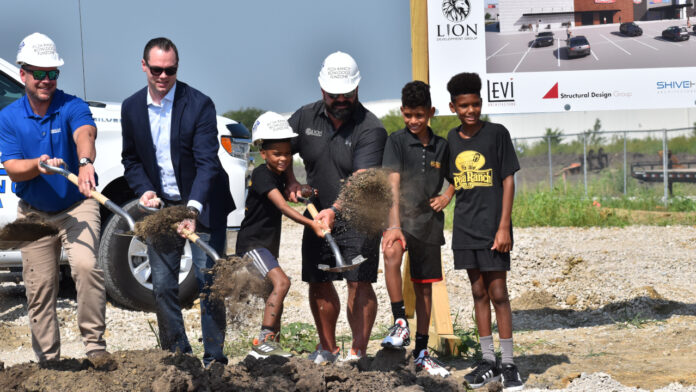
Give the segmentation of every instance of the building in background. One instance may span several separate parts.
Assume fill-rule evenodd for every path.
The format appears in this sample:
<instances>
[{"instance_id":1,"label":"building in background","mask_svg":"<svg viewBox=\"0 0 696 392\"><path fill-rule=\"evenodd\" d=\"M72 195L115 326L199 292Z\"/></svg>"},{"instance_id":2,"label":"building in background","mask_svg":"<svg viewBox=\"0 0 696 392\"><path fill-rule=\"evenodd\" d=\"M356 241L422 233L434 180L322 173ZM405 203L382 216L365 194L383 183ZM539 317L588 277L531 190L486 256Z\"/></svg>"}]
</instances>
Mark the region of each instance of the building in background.
<instances>
[{"instance_id":1,"label":"building in background","mask_svg":"<svg viewBox=\"0 0 696 392\"><path fill-rule=\"evenodd\" d=\"M497 8L500 24L500 32L507 32L531 30L535 32L539 30L552 29L564 29L567 25L574 26L580 26L652 20L696 18L696 11L692 0L541 0L524 2L517 0L499 0Z\"/></svg>"}]
</instances>

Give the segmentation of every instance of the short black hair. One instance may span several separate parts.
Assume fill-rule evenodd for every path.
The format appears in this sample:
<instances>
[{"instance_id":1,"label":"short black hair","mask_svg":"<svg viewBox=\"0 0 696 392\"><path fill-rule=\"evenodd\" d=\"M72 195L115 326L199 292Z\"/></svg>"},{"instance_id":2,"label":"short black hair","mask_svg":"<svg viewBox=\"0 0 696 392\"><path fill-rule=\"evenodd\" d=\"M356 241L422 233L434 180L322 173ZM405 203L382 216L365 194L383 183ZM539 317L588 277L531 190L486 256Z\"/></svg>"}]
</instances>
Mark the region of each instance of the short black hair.
<instances>
[{"instance_id":1,"label":"short black hair","mask_svg":"<svg viewBox=\"0 0 696 392\"><path fill-rule=\"evenodd\" d=\"M149 60L149 54L152 48L156 47L166 52L170 50L174 50L176 57L177 64L178 64L179 58L178 51L174 43L170 39L163 37L159 37L149 40L144 49L143 58L147 64Z\"/></svg>"},{"instance_id":2,"label":"short black hair","mask_svg":"<svg viewBox=\"0 0 696 392\"><path fill-rule=\"evenodd\" d=\"M273 144L280 143L289 143L291 142L290 138L286 138L284 139L263 139L260 148L262 150L266 150L270 148Z\"/></svg>"},{"instance_id":3,"label":"short black hair","mask_svg":"<svg viewBox=\"0 0 696 392\"><path fill-rule=\"evenodd\" d=\"M402 90L402 95L401 99L403 107L413 108L420 107L424 107L429 110L432 106L430 91L430 86L422 81L411 81L404 86Z\"/></svg>"},{"instance_id":4,"label":"short black hair","mask_svg":"<svg viewBox=\"0 0 696 392\"><path fill-rule=\"evenodd\" d=\"M453 102L455 101L455 97L459 95L470 94L475 94L481 97L480 93L482 85L481 79L477 73L469 73L465 72L454 75L449 81L447 85L447 89L450 94L451 100Z\"/></svg>"}]
</instances>

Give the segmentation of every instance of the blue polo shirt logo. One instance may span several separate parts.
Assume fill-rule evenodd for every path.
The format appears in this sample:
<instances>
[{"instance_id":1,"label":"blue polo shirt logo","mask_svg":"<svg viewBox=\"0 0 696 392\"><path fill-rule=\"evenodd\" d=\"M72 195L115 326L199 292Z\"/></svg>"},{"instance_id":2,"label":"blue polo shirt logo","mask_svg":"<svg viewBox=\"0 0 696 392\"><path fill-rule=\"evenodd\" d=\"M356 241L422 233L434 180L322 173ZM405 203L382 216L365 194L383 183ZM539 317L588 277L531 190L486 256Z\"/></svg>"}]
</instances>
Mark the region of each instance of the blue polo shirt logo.
<instances>
[{"instance_id":1,"label":"blue polo shirt logo","mask_svg":"<svg viewBox=\"0 0 696 392\"><path fill-rule=\"evenodd\" d=\"M51 129L50 133L52 134L56 134L61 132L61 128L56 128L58 129Z\"/></svg>"}]
</instances>

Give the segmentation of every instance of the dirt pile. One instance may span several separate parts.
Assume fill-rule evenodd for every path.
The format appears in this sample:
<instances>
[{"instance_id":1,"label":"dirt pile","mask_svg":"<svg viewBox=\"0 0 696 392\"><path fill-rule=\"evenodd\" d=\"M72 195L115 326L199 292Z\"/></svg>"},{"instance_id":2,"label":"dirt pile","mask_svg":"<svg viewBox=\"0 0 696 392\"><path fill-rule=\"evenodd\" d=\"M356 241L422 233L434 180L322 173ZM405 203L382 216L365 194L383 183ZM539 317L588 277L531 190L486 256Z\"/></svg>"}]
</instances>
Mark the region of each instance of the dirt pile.
<instances>
[{"instance_id":1,"label":"dirt pile","mask_svg":"<svg viewBox=\"0 0 696 392\"><path fill-rule=\"evenodd\" d=\"M341 206L341 214L357 230L370 234L378 234L387 227L389 211L392 205L392 193L388 178L387 172L381 169L372 168L354 174L348 178L338 197L338 201Z\"/></svg>"},{"instance_id":2,"label":"dirt pile","mask_svg":"<svg viewBox=\"0 0 696 392\"><path fill-rule=\"evenodd\" d=\"M223 260L218 260L213 269L208 272L214 275L213 285L211 287L211 296L217 298L225 300L227 311L227 316L232 322L240 313L246 313L246 310L256 309L255 303L255 299L261 298L265 299L272 290L272 286L269 280L263 278L261 274L253 265L250 257L241 258L237 256L231 256Z\"/></svg>"},{"instance_id":3,"label":"dirt pile","mask_svg":"<svg viewBox=\"0 0 696 392\"><path fill-rule=\"evenodd\" d=\"M134 231L136 235L150 242L156 250L164 251L169 250L178 246L182 243L182 239L176 231L172 229L172 225L177 224L183 220L193 218L192 213L184 206L174 206L164 208L150 215L147 215L143 220L136 223Z\"/></svg>"},{"instance_id":4,"label":"dirt pile","mask_svg":"<svg viewBox=\"0 0 696 392\"><path fill-rule=\"evenodd\" d=\"M15 241L17 242L24 241L35 241L45 236L56 235L60 229L54 225L44 220L37 214L28 214L26 217L18 219L4 226L0 230L0 247L5 243L9 244Z\"/></svg>"},{"instance_id":5,"label":"dirt pile","mask_svg":"<svg viewBox=\"0 0 696 392\"><path fill-rule=\"evenodd\" d=\"M188 355L174 354L158 350L126 351L114 353L113 357L117 364L115 370L98 371L87 359L66 359L41 365L35 363L21 364L0 371L0 391L152 391L157 392L182 391L268 391L272 390L295 391L400 391L417 390L447 392L467 390L453 380L432 377L421 373L416 374L412 361L404 362L402 366L392 371L370 371L371 359L342 365L317 365L307 359L274 357L258 360L250 356L235 365L226 366L215 363L208 369L203 368L199 359Z\"/></svg>"}]
</instances>

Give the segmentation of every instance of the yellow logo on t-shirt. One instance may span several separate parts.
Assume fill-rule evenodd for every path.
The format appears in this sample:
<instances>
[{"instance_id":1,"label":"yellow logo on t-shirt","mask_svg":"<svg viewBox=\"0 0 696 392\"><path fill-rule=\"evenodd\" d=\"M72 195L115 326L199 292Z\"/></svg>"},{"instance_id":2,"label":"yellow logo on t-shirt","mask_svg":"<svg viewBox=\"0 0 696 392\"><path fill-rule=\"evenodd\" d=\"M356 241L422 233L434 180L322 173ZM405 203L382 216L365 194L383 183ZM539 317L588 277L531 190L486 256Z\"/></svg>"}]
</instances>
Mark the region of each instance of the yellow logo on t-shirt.
<instances>
[{"instance_id":1,"label":"yellow logo on t-shirt","mask_svg":"<svg viewBox=\"0 0 696 392\"><path fill-rule=\"evenodd\" d=\"M480 170L485 164L485 158L481 153L471 150L460 152L455 160L455 165L460 172L453 174L454 180L454 185L456 190L463 189L471 189L478 186L492 186L492 169Z\"/></svg>"}]
</instances>

